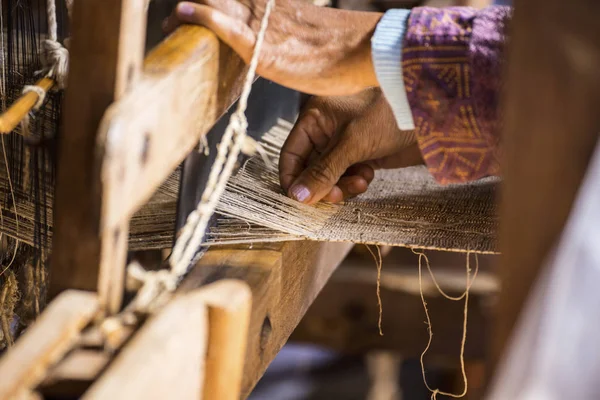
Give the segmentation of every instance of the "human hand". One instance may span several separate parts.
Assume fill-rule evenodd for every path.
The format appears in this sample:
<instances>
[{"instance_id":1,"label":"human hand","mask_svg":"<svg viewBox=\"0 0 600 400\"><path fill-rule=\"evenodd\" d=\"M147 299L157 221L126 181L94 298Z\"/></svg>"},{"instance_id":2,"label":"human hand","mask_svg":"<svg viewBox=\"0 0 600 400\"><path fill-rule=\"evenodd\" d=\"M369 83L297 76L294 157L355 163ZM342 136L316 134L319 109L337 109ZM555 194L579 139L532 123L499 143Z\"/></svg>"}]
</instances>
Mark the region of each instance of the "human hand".
<instances>
[{"instance_id":1,"label":"human hand","mask_svg":"<svg viewBox=\"0 0 600 400\"><path fill-rule=\"evenodd\" d=\"M327 96L355 94L367 88L378 85L371 59L371 38L382 14L352 11L318 7L304 0L279 0L272 11L257 69L258 74L283 86L313 95ZM265 8L268 0L198 0L194 2L180 2L172 16L165 21L164 28L168 33L182 23L200 24L212 30L248 63L251 58Z\"/></svg>"},{"instance_id":2,"label":"human hand","mask_svg":"<svg viewBox=\"0 0 600 400\"><path fill-rule=\"evenodd\" d=\"M379 89L369 89L357 95L345 97L313 98L308 102L282 148L279 165L280 184L290 197L307 204L314 204L321 200L336 203L365 192L374 177L374 170L406 167L424 163L413 131L401 131L398 127L392 111Z\"/></svg>"}]
</instances>

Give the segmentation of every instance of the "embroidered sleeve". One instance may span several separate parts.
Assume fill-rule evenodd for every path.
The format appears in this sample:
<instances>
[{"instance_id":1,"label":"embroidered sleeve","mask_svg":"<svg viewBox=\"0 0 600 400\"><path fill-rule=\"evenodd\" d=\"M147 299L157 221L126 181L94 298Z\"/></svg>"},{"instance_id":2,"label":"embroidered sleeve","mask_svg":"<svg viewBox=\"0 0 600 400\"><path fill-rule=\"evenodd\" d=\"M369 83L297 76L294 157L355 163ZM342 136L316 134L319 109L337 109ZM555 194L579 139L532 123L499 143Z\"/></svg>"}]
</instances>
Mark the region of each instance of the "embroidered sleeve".
<instances>
[{"instance_id":1,"label":"embroidered sleeve","mask_svg":"<svg viewBox=\"0 0 600 400\"><path fill-rule=\"evenodd\" d=\"M402 60L403 75L409 103L412 111L416 134L426 164L433 176L441 183L454 183L474 180L499 173L499 98L501 86L501 73L507 26L511 16L511 8L503 6L495 6L480 10L466 7L436 8L416 8L412 10L404 40Z\"/></svg>"}]
</instances>

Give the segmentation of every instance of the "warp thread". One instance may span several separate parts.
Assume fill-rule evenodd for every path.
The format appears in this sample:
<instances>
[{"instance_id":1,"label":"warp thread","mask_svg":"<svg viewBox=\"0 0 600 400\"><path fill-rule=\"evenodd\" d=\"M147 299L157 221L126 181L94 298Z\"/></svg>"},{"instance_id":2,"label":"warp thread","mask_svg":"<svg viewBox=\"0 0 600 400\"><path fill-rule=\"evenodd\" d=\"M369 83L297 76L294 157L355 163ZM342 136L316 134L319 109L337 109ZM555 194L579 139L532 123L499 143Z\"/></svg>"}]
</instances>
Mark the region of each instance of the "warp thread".
<instances>
[{"instance_id":1,"label":"warp thread","mask_svg":"<svg viewBox=\"0 0 600 400\"><path fill-rule=\"evenodd\" d=\"M2 111L6 111L6 72L4 54L5 54L4 43L5 42L4 35L4 24L3 13L0 12L0 50L2 57L1 70L2 68L2 75L0 81L1 103ZM7 176L15 215L16 225L16 229L18 232L19 227L17 207L10 173L8 160L6 152L5 139L5 135L2 135L1 142L4 164L6 168ZM11 260L7 266L0 272L0 277L11 267L16 257L19 245L19 241L15 240L14 252ZM0 225L4 226L4 216L0 207ZM0 1L0 10L2 9L2 2ZM0 233L0 240L4 236Z\"/></svg>"},{"instance_id":2,"label":"warp thread","mask_svg":"<svg viewBox=\"0 0 600 400\"><path fill-rule=\"evenodd\" d=\"M470 258L471 252L466 253L466 286L465 290L461 296L455 297L448 295L439 285L434 275L427 257L424 252L411 249L413 253L419 256L418 263L418 271L420 295L425 313L429 337L426 347L422 353L420 359L423 380L426 387L431 393L431 400L437 400L437 395L441 395L454 398L462 398L467 394L468 388L468 382L465 369L464 355L467 333L468 311L469 292L479 270L479 264L477 252L475 254L476 266L472 279L471 277ZM447 299L453 301L459 301L464 299L463 320L463 332L461 340L460 359L460 363L464 386L463 392L459 394L455 394L443 391L438 388L431 388L427 381L424 362L424 358L430 348L433 338L433 332L431 320L424 295L422 281L422 260L425 260L428 271L436 287L441 295Z\"/></svg>"}]
</instances>

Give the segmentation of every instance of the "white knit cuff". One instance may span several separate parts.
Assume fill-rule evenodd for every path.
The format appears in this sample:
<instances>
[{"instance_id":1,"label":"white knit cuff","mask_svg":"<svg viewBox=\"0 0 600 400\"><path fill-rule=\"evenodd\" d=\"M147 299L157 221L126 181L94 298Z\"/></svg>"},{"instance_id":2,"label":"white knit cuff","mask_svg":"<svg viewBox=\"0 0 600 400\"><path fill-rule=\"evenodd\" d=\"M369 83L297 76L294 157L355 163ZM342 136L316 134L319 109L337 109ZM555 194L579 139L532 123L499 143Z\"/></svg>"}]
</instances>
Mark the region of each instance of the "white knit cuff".
<instances>
[{"instance_id":1,"label":"white knit cuff","mask_svg":"<svg viewBox=\"0 0 600 400\"><path fill-rule=\"evenodd\" d=\"M395 116L399 128L403 130L411 130L415 128L412 114L405 89L402 67L402 47L408 19L410 15L410 10L393 9L386 12L378 24L372 40L372 56L375 72L381 88Z\"/></svg>"}]
</instances>

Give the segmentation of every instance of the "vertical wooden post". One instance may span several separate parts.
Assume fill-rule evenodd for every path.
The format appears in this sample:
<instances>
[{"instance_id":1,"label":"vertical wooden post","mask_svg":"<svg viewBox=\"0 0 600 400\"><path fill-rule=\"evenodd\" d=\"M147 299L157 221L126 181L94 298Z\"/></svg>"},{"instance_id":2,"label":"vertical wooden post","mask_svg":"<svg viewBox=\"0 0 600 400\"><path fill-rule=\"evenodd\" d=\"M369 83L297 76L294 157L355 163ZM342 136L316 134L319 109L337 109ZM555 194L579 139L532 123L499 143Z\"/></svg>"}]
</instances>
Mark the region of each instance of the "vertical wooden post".
<instances>
[{"instance_id":1,"label":"vertical wooden post","mask_svg":"<svg viewBox=\"0 0 600 400\"><path fill-rule=\"evenodd\" d=\"M596 106L600 103L600 26L596 21L600 11L600 3L595 1L573 0L566 5L563 0L524 0L516 1L509 58L504 134L505 153L501 237L502 256L499 271L502 289L500 294L493 355L496 362L500 357L534 281L561 233L586 170L600 132L600 117Z\"/></svg>"},{"instance_id":2,"label":"vertical wooden post","mask_svg":"<svg viewBox=\"0 0 600 400\"><path fill-rule=\"evenodd\" d=\"M107 107L121 96L135 81L141 71L144 53L146 18L146 0L86 0L75 4L73 12L69 83L65 98L63 126L60 142L55 207L50 295L53 296L66 289L98 290L101 303L107 312L115 312L120 308L121 302L125 259L127 250L128 228L126 224L107 227L101 230L104 209L101 180L103 153L102 138L97 137L98 126Z\"/></svg>"},{"instance_id":3,"label":"vertical wooden post","mask_svg":"<svg viewBox=\"0 0 600 400\"><path fill-rule=\"evenodd\" d=\"M204 383L205 360L208 337L208 316L201 288L193 292L177 297L155 315L151 317L122 350L106 372L102 375L81 398L87 400L175 399L182 400L202 399L201 391Z\"/></svg>"},{"instance_id":4,"label":"vertical wooden post","mask_svg":"<svg viewBox=\"0 0 600 400\"><path fill-rule=\"evenodd\" d=\"M209 315L209 331L205 378L202 398L209 400L213 399L226 400L238 400L240 396L243 375L246 357L246 350L252 303L252 294L247 284L241 281L225 280L206 287L203 292Z\"/></svg>"}]
</instances>

